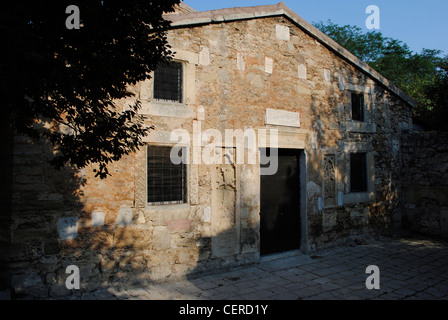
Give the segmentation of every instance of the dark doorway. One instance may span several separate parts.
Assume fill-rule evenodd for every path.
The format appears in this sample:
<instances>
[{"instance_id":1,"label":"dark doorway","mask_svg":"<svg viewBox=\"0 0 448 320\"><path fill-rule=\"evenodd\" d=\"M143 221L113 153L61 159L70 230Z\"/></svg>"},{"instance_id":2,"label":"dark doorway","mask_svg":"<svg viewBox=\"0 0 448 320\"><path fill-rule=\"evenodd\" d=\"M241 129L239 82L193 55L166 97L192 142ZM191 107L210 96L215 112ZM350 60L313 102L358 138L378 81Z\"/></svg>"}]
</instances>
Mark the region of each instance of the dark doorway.
<instances>
[{"instance_id":1,"label":"dark doorway","mask_svg":"<svg viewBox=\"0 0 448 320\"><path fill-rule=\"evenodd\" d=\"M263 158L267 159L278 151L278 169L276 173L272 175L261 175L261 215L260 234L261 238L260 253L263 255L299 249L301 236L300 213L300 150L286 149L261 149L261 168L269 167L269 164L264 164Z\"/></svg>"}]
</instances>

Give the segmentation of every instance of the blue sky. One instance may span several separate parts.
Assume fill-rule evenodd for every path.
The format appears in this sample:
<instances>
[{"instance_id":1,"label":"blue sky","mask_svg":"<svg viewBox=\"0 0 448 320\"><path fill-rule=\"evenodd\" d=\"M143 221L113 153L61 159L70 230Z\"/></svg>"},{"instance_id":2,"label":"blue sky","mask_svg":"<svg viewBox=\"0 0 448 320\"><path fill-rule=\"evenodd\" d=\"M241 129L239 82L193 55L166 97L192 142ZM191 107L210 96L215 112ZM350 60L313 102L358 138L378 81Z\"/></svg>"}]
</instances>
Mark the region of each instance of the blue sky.
<instances>
[{"instance_id":1,"label":"blue sky","mask_svg":"<svg viewBox=\"0 0 448 320\"><path fill-rule=\"evenodd\" d=\"M375 5L379 7L381 20L380 31L383 35L403 41L415 52L420 52L422 48L433 49L439 49L444 51L444 55L448 55L448 0L329 0L282 0L286 5L310 23L321 21L325 22L330 19L340 25L355 25L361 27L365 32L370 31L365 27L365 22L369 15L365 13L368 5ZM215 9L273 4L280 2L280 0L184 0L184 2L199 11L211 10Z\"/></svg>"}]
</instances>

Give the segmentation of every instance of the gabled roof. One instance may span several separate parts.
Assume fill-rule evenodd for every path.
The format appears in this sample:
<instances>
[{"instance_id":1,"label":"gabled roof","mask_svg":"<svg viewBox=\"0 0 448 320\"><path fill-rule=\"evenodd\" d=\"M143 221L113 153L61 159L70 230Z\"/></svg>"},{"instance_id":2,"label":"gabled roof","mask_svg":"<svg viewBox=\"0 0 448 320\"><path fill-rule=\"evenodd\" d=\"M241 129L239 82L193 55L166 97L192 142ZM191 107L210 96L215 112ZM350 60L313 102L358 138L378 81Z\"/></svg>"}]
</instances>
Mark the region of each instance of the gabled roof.
<instances>
[{"instance_id":1,"label":"gabled roof","mask_svg":"<svg viewBox=\"0 0 448 320\"><path fill-rule=\"evenodd\" d=\"M171 26L174 28L180 28L235 21L271 17L282 16L287 18L312 37L332 51L370 76L411 106L415 106L415 101L400 89L376 71L333 40L306 21L296 13L290 9L282 2L274 5L269 5L250 7L229 8L216 10L167 15L166 19L172 22Z\"/></svg>"}]
</instances>

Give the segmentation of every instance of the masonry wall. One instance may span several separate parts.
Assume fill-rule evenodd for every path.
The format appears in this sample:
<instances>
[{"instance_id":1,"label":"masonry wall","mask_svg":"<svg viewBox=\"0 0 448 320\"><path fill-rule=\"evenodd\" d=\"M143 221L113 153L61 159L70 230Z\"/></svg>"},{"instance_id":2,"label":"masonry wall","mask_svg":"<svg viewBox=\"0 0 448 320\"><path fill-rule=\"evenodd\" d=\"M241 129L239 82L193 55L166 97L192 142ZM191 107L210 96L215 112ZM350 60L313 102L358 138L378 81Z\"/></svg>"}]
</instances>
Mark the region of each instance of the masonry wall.
<instances>
[{"instance_id":1,"label":"masonry wall","mask_svg":"<svg viewBox=\"0 0 448 320\"><path fill-rule=\"evenodd\" d=\"M444 132L411 132L404 135L403 142L403 169L402 173L403 187L403 197L404 213L403 222L405 227L412 231L423 234L434 236L448 238L448 232L448 134Z\"/></svg>"},{"instance_id":2,"label":"masonry wall","mask_svg":"<svg viewBox=\"0 0 448 320\"><path fill-rule=\"evenodd\" d=\"M2 117L0 120L0 136L2 143L2 150L0 154L0 220L0 297L4 290L5 291L9 289L11 284L10 280L9 267L10 255L11 233L10 227L11 223L11 206L13 169L13 132L7 117Z\"/></svg>"},{"instance_id":3,"label":"masonry wall","mask_svg":"<svg viewBox=\"0 0 448 320\"><path fill-rule=\"evenodd\" d=\"M141 113L147 117L146 124L156 127L145 140L148 145L175 145L170 133L182 128L191 138L180 142L188 148L191 162L188 166L188 203L180 205L153 206L146 203L146 148L112 165L110 169L112 176L105 180L94 179L91 167L80 171L68 167L62 172L55 171L46 164L53 151L46 142L33 143L19 136L15 139L12 239L13 248L12 283L14 296L29 295L36 297L80 296L100 287L128 286L135 282L148 283L259 261L260 235L260 163L210 165L193 163L195 152L203 153L212 136L197 145L198 133L213 129L225 136L225 129L253 129L257 134L263 129L274 129L279 131L279 148L304 149L304 180L302 186L302 252L310 252L351 239L393 230L401 226L398 196L401 189L400 176L401 170L400 131L411 127L411 111L401 100L284 18L268 18L215 24L169 31L169 41L176 53L176 59L184 64L184 102L179 104L168 104L152 100L152 80L137 84L133 89L142 103ZM350 194L349 160L350 152L367 152L369 178L368 193ZM287 111L300 115L300 125L267 124L267 109ZM366 121L362 123L351 121L350 92L364 93ZM80 267L81 290L67 290L65 269L69 264ZM230 159L235 159L237 150L229 141L214 141ZM128 101L119 101L124 109Z\"/></svg>"}]
</instances>

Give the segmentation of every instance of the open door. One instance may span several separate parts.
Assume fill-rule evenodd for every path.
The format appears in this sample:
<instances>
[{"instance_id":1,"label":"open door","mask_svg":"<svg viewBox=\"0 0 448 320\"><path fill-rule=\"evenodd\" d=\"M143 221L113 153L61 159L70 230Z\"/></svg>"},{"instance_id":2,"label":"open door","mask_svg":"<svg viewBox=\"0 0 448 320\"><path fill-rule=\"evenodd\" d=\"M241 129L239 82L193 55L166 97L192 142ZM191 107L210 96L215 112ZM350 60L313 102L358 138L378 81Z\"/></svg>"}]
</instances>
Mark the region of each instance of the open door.
<instances>
[{"instance_id":1,"label":"open door","mask_svg":"<svg viewBox=\"0 0 448 320\"><path fill-rule=\"evenodd\" d=\"M301 150L285 149L278 149L278 169L276 173L272 175L261 175L261 214L260 233L261 239L260 250L262 255L300 249L301 229L300 220L300 154ZM261 153L270 156L271 149L264 149Z\"/></svg>"}]
</instances>

